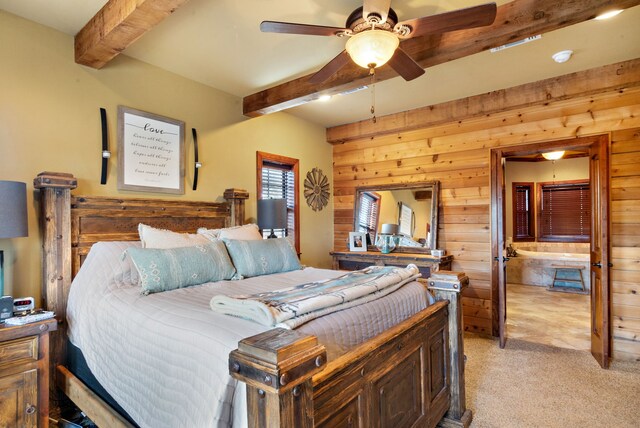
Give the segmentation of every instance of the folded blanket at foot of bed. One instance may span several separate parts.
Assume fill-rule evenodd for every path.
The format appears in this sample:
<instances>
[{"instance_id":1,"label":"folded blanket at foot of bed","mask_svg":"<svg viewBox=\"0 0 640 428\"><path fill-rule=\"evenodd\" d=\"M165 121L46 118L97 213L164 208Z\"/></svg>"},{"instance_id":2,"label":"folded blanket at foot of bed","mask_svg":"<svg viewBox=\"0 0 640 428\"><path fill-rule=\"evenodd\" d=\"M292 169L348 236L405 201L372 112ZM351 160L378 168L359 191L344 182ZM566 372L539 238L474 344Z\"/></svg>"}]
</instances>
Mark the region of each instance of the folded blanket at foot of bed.
<instances>
[{"instance_id":1,"label":"folded blanket at foot of bed","mask_svg":"<svg viewBox=\"0 0 640 428\"><path fill-rule=\"evenodd\" d=\"M418 269L415 265L411 264L404 268L385 266L371 266L364 269L347 273L337 278L306 283L285 289L250 295L225 296L219 295L213 297L210 304L214 311L247 319L266 326L292 329L318 317L377 299L390 293L420 276Z\"/></svg>"}]
</instances>

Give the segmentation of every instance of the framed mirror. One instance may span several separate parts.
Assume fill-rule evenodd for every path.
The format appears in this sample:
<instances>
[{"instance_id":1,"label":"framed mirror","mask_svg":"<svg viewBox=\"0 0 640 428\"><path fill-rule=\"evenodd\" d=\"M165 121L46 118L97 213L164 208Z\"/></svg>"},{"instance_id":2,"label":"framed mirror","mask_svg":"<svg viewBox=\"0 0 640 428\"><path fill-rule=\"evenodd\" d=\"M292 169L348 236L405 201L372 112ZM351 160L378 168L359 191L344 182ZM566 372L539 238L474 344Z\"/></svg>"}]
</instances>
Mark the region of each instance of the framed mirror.
<instances>
[{"instance_id":1,"label":"framed mirror","mask_svg":"<svg viewBox=\"0 0 640 428\"><path fill-rule=\"evenodd\" d=\"M439 181L398 184L356 187L354 214L354 231L368 233L372 244L376 243L376 238L382 231L382 224L398 224L398 245L395 251L404 252L428 253L433 249L437 249ZM369 249L377 250L375 246Z\"/></svg>"}]
</instances>

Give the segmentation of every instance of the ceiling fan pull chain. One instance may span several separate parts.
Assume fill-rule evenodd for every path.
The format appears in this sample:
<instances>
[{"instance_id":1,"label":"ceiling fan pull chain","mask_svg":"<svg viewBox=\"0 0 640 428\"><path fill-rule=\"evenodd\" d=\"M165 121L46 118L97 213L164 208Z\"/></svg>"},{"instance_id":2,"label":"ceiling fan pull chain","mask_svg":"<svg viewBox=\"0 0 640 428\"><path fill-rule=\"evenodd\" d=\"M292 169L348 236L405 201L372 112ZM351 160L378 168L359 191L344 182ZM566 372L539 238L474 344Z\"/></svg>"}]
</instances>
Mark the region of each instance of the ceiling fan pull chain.
<instances>
[{"instance_id":1,"label":"ceiling fan pull chain","mask_svg":"<svg viewBox=\"0 0 640 428\"><path fill-rule=\"evenodd\" d=\"M370 113L371 111L372 119L373 123L375 124L377 120L375 114L375 70L373 67L371 69L370 67L371 83L370 82L372 98Z\"/></svg>"}]
</instances>

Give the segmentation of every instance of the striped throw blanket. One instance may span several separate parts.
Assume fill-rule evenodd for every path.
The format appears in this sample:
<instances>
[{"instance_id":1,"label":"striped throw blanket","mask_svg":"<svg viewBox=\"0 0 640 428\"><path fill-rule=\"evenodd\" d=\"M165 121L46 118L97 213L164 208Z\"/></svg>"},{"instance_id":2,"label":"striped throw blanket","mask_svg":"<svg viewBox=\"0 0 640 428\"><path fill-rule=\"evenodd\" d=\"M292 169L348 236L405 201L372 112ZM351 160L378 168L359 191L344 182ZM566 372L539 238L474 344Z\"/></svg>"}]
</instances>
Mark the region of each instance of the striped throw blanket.
<instances>
[{"instance_id":1,"label":"striped throw blanket","mask_svg":"<svg viewBox=\"0 0 640 428\"><path fill-rule=\"evenodd\" d=\"M213 297L210 304L214 311L247 319L269 327L280 327L292 329L318 317L354 306L359 305L384 296L396 290L405 284L418 278L420 274L416 265L410 264L405 268L381 266L371 266L361 270L350 272L333 279L310 282L285 289L250 295L223 296L219 295Z\"/></svg>"}]
</instances>

